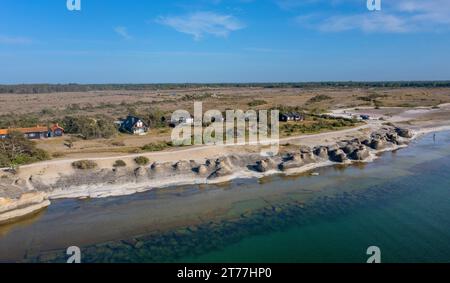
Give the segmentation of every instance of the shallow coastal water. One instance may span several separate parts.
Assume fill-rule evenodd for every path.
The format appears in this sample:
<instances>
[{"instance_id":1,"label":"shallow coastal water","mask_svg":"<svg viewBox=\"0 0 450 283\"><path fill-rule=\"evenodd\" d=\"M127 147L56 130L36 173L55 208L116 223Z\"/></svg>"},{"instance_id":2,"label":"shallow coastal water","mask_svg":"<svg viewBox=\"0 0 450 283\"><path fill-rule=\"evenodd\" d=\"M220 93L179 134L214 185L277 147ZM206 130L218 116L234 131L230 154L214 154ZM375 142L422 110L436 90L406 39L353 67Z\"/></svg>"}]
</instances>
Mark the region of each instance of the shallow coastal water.
<instances>
[{"instance_id":1,"label":"shallow coastal water","mask_svg":"<svg viewBox=\"0 0 450 283\"><path fill-rule=\"evenodd\" d=\"M450 262L450 151L450 133L437 133L436 142L431 134L416 140L409 148L385 153L373 163L317 169L321 176L312 177L306 174L288 177L274 176L259 180L252 179L236 180L228 184L209 186L187 186L176 188L166 188L124 197L89 200L55 200L50 208L33 217L18 223L0 227L0 261L42 261L63 262L66 256L64 250L70 246L81 246L84 262L346 262L366 262L366 248L374 245L381 248L383 262Z\"/></svg>"}]
</instances>

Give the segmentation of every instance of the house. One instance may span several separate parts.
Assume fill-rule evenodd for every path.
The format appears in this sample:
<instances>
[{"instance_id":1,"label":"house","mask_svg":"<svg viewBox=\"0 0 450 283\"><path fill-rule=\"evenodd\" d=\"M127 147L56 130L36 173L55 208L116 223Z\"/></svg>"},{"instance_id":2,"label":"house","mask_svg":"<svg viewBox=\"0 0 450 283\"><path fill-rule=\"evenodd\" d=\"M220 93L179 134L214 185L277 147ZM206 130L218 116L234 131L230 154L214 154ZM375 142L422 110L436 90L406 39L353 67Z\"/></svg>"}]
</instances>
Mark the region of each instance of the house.
<instances>
[{"instance_id":1,"label":"house","mask_svg":"<svg viewBox=\"0 0 450 283\"><path fill-rule=\"evenodd\" d=\"M296 112L288 112L284 113L280 113L280 118L278 119L282 122L297 121L302 121L304 120L304 116Z\"/></svg>"},{"instance_id":2,"label":"house","mask_svg":"<svg viewBox=\"0 0 450 283\"><path fill-rule=\"evenodd\" d=\"M182 123L185 124L186 124L190 125L194 123L194 118L192 117L187 117L189 118L182 119Z\"/></svg>"},{"instance_id":3,"label":"house","mask_svg":"<svg viewBox=\"0 0 450 283\"><path fill-rule=\"evenodd\" d=\"M119 131L124 132L136 135L145 135L148 131L149 127L139 118L131 115L124 119L120 126Z\"/></svg>"},{"instance_id":4,"label":"house","mask_svg":"<svg viewBox=\"0 0 450 283\"><path fill-rule=\"evenodd\" d=\"M51 128L50 126L48 133L48 137L62 137L64 134L64 128L63 128L57 123L58 124L54 124Z\"/></svg>"},{"instance_id":5,"label":"house","mask_svg":"<svg viewBox=\"0 0 450 283\"><path fill-rule=\"evenodd\" d=\"M170 127L175 127L179 125L190 125L194 124L194 118L191 116L188 117L184 116L181 116L177 117L171 117Z\"/></svg>"},{"instance_id":6,"label":"house","mask_svg":"<svg viewBox=\"0 0 450 283\"><path fill-rule=\"evenodd\" d=\"M19 132L23 134L26 138L31 139L41 139L48 138L49 136L49 127L37 126L36 127L24 128L19 128L1 129L0 132L0 138L3 139L8 138L9 134L12 132Z\"/></svg>"},{"instance_id":7,"label":"house","mask_svg":"<svg viewBox=\"0 0 450 283\"><path fill-rule=\"evenodd\" d=\"M8 134L8 130L6 129L0 129L0 139L3 139L7 138Z\"/></svg>"}]
</instances>

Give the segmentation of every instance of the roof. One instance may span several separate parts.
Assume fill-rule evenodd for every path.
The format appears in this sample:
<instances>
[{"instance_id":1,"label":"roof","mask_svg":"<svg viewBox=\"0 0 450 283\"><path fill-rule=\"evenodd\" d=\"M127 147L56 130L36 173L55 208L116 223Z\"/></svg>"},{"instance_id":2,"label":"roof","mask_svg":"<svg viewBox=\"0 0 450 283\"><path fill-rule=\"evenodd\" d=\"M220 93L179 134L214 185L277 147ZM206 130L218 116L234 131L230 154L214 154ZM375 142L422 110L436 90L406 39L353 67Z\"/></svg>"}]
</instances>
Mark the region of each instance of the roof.
<instances>
[{"instance_id":1,"label":"roof","mask_svg":"<svg viewBox=\"0 0 450 283\"><path fill-rule=\"evenodd\" d=\"M147 127L148 127L140 118L133 116L128 116L123 122L121 125L121 129L123 129L129 131L140 121L143 122L144 126Z\"/></svg>"},{"instance_id":2,"label":"roof","mask_svg":"<svg viewBox=\"0 0 450 283\"><path fill-rule=\"evenodd\" d=\"M301 116L303 115L297 112L283 112L285 113L280 113L280 115L291 116Z\"/></svg>"},{"instance_id":3,"label":"roof","mask_svg":"<svg viewBox=\"0 0 450 283\"><path fill-rule=\"evenodd\" d=\"M38 126L37 127L25 128L16 128L4 129L0 129L0 134L2 135L6 135L10 133L11 131L15 131L20 132L24 134L42 132L48 132L48 127Z\"/></svg>"},{"instance_id":4,"label":"roof","mask_svg":"<svg viewBox=\"0 0 450 283\"><path fill-rule=\"evenodd\" d=\"M61 125L60 127L59 124L55 124L49 129L53 132L58 129L63 130L61 131L65 131L63 127L62 129Z\"/></svg>"},{"instance_id":5,"label":"roof","mask_svg":"<svg viewBox=\"0 0 450 283\"><path fill-rule=\"evenodd\" d=\"M37 127L28 128L24 128L10 129L10 131L17 131L26 134L26 133L43 132L48 132L48 127L37 126Z\"/></svg>"}]
</instances>

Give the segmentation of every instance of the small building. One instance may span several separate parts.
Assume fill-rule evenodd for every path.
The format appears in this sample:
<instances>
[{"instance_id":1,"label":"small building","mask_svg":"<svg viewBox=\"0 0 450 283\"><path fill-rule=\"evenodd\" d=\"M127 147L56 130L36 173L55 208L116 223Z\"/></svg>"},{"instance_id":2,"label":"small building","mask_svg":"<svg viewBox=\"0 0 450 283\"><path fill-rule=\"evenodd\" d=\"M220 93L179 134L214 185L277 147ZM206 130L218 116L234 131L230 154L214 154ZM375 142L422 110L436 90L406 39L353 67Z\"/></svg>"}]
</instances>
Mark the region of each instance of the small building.
<instances>
[{"instance_id":1,"label":"small building","mask_svg":"<svg viewBox=\"0 0 450 283\"><path fill-rule=\"evenodd\" d=\"M216 122L221 123L219 122L224 122L225 120L223 116L222 117L220 116L218 117L211 117L211 122L215 123Z\"/></svg>"},{"instance_id":2,"label":"small building","mask_svg":"<svg viewBox=\"0 0 450 283\"><path fill-rule=\"evenodd\" d=\"M18 128L0 129L0 139L4 139L8 138L11 132L19 132L23 134L25 138L32 139L42 139L54 137L59 137L64 135L64 129L57 124L56 124L51 127L39 126L27 128Z\"/></svg>"},{"instance_id":3,"label":"small building","mask_svg":"<svg viewBox=\"0 0 450 283\"><path fill-rule=\"evenodd\" d=\"M181 116L179 117L172 117L171 120L170 125L171 127L175 127L179 125L190 125L194 124L194 119L192 116L188 117L185 117Z\"/></svg>"},{"instance_id":4,"label":"small building","mask_svg":"<svg viewBox=\"0 0 450 283\"><path fill-rule=\"evenodd\" d=\"M185 119L182 119L182 123L184 124L188 124L189 125L194 124L194 119L193 117L189 117Z\"/></svg>"},{"instance_id":5,"label":"small building","mask_svg":"<svg viewBox=\"0 0 450 283\"><path fill-rule=\"evenodd\" d=\"M3 139L8 138L9 134L12 132L19 132L23 134L25 138L32 139L43 139L48 137L49 135L49 131L48 127L38 126L34 127L26 128L16 128L4 129L0 130L0 138Z\"/></svg>"},{"instance_id":6,"label":"small building","mask_svg":"<svg viewBox=\"0 0 450 283\"><path fill-rule=\"evenodd\" d=\"M51 127L50 128L48 134L49 137L62 137L64 134L64 128L62 128L58 123L56 124L55 124Z\"/></svg>"},{"instance_id":7,"label":"small building","mask_svg":"<svg viewBox=\"0 0 450 283\"><path fill-rule=\"evenodd\" d=\"M304 117L303 115L296 112L289 112L285 113L280 113L280 118L278 119L282 122L299 121L304 121Z\"/></svg>"},{"instance_id":8,"label":"small building","mask_svg":"<svg viewBox=\"0 0 450 283\"><path fill-rule=\"evenodd\" d=\"M149 127L139 118L134 116L129 115L121 124L119 130L122 132L124 132L136 135L145 135L148 131Z\"/></svg>"},{"instance_id":9,"label":"small building","mask_svg":"<svg viewBox=\"0 0 450 283\"><path fill-rule=\"evenodd\" d=\"M6 129L0 129L0 139L6 139L8 135L8 130Z\"/></svg>"}]
</instances>

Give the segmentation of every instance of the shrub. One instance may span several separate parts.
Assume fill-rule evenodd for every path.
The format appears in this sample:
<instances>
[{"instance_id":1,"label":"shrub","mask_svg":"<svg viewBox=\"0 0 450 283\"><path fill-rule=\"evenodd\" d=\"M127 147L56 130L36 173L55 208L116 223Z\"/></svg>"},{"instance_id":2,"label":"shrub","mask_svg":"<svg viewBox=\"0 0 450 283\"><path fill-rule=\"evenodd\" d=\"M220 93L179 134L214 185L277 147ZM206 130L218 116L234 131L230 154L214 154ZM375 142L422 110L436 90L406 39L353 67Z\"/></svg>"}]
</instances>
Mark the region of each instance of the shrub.
<instances>
[{"instance_id":1,"label":"shrub","mask_svg":"<svg viewBox=\"0 0 450 283\"><path fill-rule=\"evenodd\" d=\"M161 151L171 146L170 145L169 143L150 143L140 148L144 151L150 152Z\"/></svg>"},{"instance_id":2,"label":"shrub","mask_svg":"<svg viewBox=\"0 0 450 283\"><path fill-rule=\"evenodd\" d=\"M148 163L149 165L150 160L147 158L143 156L140 156L136 158L133 160L137 163L136 164L143 166L147 165Z\"/></svg>"},{"instance_id":3,"label":"shrub","mask_svg":"<svg viewBox=\"0 0 450 283\"><path fill-rule=\"evenodd\" d=\"M315 103L328 100L333 99L330 96L326 95L318 95L312 98L307 102L308 104L313 103Z\"/></svg>"},{"instance_id":4,"label":"shrub","mask_svg":"<svg viewBox=\"0 0 450 283\"><path fill-rule=\"evenodd\" d=\"M162 128L166 126L167 126L165 115L166 113L161 110L157 108L150 108L145 111L139 115L144 121L144 122L152 128Z\"/></svg>"},{"instance_id":5,"label":"shrub","mask_svg":"<svg viewBox=\"0 0 450 283\"><path fill-rule=\"evenodd\" d=\"M268 104L267 103L267 101L263 100L255 100L253 101L248 103L249 108L250 107L254 107L264 105Z\"/></svg>"},{"instance_id":6,"label":"shrub","mask_svg":"<svg viewBox=\"0 0 450 283\"><path fill-rule=\"evenodd\" d=\"M118 160L114 163L113 167L117 168L118 167L126 167L127 164L122 160Z\"/></svg>"},{"instance_id":7,"label":"shrub","mask_svg":"<svg viewBox=\"0 0 450 283\"><path fill-rule=\"evenodd\" d=\"M94 161L86 160L80 160L82 161L77 161L72 163L72 166L77 169L82 170L88 170L96 168L98 166Z\"/></svg>"},{"instance_id":8,"label":"shrub","mask_svg":"<svg viewBox=\"0 0 450 283\"><path fill-rule=\"evenodd\" d=\"M72 117L68 116L63 119L62 124L65 129L66 133L71 134L76 134L80 136L84 139L109 138L113 137L117 134L117 130L112 120L105 116L101 116L90 117L82 116L76 117Z\"/></svg>"}]
</instances>

